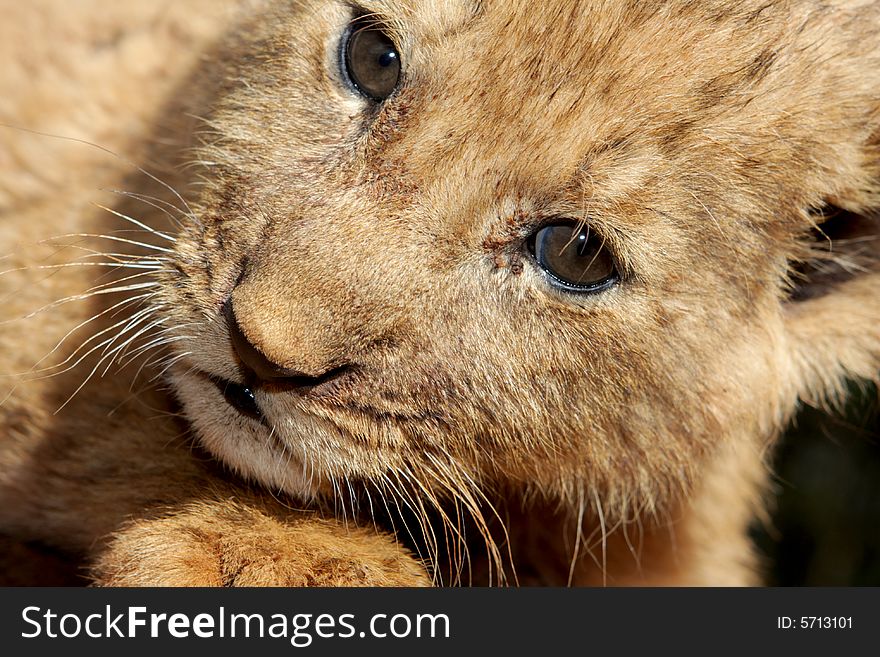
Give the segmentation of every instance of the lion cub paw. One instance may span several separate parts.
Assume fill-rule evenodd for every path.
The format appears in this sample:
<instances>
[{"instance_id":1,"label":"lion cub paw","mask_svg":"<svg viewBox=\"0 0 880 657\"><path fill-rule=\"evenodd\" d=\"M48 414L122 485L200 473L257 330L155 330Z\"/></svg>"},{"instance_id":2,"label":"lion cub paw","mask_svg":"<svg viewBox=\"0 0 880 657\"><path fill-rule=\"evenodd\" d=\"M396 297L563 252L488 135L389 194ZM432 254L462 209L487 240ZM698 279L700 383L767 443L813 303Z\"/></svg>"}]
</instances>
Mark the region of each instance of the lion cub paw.
<instances>
[{"instance_id":1,"label":"lion cub paw","mask_svg":"<svg viewBox=\"0 0 880 657\"><path fill-rule=\"evenodd\" d=\"M231 503L221 504L201 504L189 505L184 512L156 519L136 521L114 535L103 552L97 558L92 571L93 582L99 586L190 586L225 587L272 586L306 587L359 586L429 586L431 582L425 568L389 537L358 529L350 529L308 516L282 519L258 509Z\"/></svg>"}]
</instances>

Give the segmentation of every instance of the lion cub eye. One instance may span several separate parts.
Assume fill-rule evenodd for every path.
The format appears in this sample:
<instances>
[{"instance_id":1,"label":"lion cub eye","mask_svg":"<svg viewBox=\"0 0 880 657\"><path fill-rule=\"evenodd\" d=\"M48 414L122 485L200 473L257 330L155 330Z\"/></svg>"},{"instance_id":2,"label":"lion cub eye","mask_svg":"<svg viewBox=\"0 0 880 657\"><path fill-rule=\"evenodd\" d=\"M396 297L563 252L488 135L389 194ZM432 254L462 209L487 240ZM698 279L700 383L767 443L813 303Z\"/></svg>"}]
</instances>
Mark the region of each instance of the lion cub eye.
<instances>
[{"instance_id":1,"label":"lion cub eye","mask_svg":"<svg viewBox=\"0 0 880 657\"><path fill-rule=\"evenodd\" d=\"M397 87L401 72L400 54L390 37L379 27L371 23L365 24L363 20L355 20L350 29L343 47L345 71L353 86L363 95L375 101L382 101L389 97Z\"/></svg>"},{"instance_id":2,"label":"lion cub eye","mask_svg":"<svg viewBox=\"0 0 880 657\"><path fill-rule=\"evenodd\" d=\"M570 223L561 223L543 227L531 236L528 243L529 248L537 263L548 275L551 282L558 287L574 292L596 292L611 286L618 280L618 273L614 258L604 239L586 226L581 227Z\"/></svg>"}]
</instances>

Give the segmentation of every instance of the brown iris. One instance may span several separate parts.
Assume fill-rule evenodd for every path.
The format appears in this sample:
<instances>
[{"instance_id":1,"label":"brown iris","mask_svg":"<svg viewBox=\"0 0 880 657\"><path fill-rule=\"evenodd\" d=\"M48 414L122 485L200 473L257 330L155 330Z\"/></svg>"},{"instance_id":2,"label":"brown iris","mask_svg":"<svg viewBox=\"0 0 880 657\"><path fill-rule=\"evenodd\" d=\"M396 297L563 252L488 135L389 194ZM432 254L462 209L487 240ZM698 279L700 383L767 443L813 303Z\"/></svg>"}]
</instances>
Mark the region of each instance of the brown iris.
<instances>
[{"instance_id":1,"label":"brown iris","mask_svg":"<svg viewBox=\"0 0 880 657\"><path fill-rule=\"evenodd\" d=\"M582 292L590 292L604 289L618 280L618 273L613 256L604 238L591 230L589 226L581 226L571 223L560 223L543 227L530 238L529 247L538 264L548 275L552 283L569 291Z\"/></svg>"},{"instance_id":2,"label":"brown iris","mask_svg":"<svg viewBox=\"0 0 880 657\"><path fill-rule=\"evenodd\" d=\"M397 87L401 72L401 64L399 52L390 37L378 26L366 24L361 20L353 22L344 50L345 67L348 77L357 90L372 100L381 101L389 97Z\"/></svg>"}]
</instances>

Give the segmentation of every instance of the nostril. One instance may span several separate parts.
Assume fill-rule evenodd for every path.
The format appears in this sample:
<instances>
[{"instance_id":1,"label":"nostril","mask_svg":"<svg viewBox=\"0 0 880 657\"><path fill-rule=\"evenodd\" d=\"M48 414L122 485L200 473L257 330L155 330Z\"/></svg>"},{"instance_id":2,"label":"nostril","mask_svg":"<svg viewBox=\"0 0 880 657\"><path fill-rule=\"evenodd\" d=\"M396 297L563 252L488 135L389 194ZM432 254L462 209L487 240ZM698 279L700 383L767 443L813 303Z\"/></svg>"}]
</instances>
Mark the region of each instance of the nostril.
<instances>
[{"instance_id":1,"label":"nostril","mask_svg":"<svg viewBox=\"0 0 880 657\"><path fill-rule=\"evenodd\" d=\"M237 320L231 299L225 303L224 312L233 348L245 369L262 383L283 384L298 388L313 387L337 377L346 370L347 366L336 367L316 376L306 374L302 372L279 365L262 353L246 336Z\"/></svg>"}]
</instances>

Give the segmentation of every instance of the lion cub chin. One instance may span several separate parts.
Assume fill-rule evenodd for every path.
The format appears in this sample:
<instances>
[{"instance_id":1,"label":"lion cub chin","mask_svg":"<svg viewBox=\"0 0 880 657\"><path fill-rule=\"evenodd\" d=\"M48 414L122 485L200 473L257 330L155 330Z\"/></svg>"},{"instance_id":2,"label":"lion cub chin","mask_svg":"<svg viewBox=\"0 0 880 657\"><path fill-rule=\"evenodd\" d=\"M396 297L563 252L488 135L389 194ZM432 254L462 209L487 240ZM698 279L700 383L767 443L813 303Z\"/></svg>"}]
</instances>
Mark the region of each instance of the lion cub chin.
<instances>
[{"instance_id":1,"label":"lion cub chin","mask_svg":"<svg viewBox=\"0 0 880 657\"><path fill-rule=\"evenodd\" d=\"M166 7L47 0L9 8L1 29L0 148L0 298L0 534L51 547L86 565L90 581L99 585L288 586L475 584L750 584L760 581L746 528L762 512L768 450L800 404L839 403L847 378L875 380L880 369L880 5L862 2L760 1L487 0L482 2L195 0Z\"/></svg>"}]
</instances>

